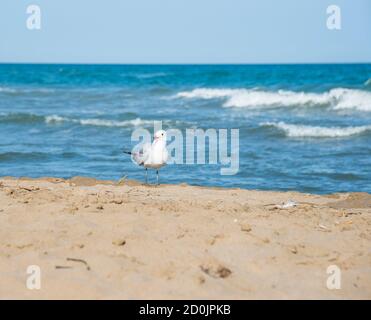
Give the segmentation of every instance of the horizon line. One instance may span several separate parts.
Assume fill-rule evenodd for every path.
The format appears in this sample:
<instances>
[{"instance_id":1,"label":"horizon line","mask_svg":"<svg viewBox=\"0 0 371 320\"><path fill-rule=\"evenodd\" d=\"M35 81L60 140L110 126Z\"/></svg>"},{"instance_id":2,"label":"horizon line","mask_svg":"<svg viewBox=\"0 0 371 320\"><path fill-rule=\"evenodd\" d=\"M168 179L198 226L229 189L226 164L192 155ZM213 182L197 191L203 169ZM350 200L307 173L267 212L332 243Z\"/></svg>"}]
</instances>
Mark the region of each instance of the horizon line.
<instances>
[{"instance_id":1,"label":"horizon line","mask_svg":"<svg viewBox=\"0 0 371 320\"><path fill-rule=\"evenodd\" d=\"M331 65L362 64L371 64L371 60L369 61L347 62L239 62L216 62L212 63L194 62L173 62L169 63L149 62L4 62L0 61L0 65L160 65L199 65L261 65Z\"/></svg>"}]
</instances>

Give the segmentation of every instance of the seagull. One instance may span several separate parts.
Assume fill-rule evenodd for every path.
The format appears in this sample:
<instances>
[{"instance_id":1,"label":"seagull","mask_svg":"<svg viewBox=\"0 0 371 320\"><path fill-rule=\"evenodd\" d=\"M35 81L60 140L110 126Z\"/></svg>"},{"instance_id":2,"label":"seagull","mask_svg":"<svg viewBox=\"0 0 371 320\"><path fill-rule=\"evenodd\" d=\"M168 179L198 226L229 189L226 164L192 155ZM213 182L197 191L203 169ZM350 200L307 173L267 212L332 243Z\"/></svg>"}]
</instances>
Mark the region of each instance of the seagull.
<instances>
[{"instance_id":1,"label":"seagull","mask_svg":"<svg viewBox=\"0 0 371 320\"><path fill-rule=\"evenodd\" d=\"M132 157L139 166L143 166L146 170L146 185L148 180L148 168L152 169L156 169L157 177L157 185L159 185L159 169L165 165L168 158L168 152L166 146L166 133L164 130L160 130L155 133L154 138L152 144L148 143L144 144L141 149L137 152L123 151L124 153L132 155Z\"/></svg>"}]
</instances>

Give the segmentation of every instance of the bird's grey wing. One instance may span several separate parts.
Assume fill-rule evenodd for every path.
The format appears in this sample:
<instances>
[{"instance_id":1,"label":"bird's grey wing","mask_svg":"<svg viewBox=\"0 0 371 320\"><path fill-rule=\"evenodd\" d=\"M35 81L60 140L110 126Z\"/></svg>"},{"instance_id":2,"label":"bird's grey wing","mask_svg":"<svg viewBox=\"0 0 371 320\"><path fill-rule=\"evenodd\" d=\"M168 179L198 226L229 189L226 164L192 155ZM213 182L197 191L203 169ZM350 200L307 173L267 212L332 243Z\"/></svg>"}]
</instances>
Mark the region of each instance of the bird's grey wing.
<instances>
[{"instance_id":1,"label":"bird's grey wing","mask_svg":"<svg viewBox=\"0 0 371 320\"><path fill-rule=\"evenodd\" d=\"M150 143L146 143L142 145L142 147L137 151L133 152L133 158L135 162L139 165L143 165L146 162L150 155L151 145Z\"/></svg>"}]
</instances>

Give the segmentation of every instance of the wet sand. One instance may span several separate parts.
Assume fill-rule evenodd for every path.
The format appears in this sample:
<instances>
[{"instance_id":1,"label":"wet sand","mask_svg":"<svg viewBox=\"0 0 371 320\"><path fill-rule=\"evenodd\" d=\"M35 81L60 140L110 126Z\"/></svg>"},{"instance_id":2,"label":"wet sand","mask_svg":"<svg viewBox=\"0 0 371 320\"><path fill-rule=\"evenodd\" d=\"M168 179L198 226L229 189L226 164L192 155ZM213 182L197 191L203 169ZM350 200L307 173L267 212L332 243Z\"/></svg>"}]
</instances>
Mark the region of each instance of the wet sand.
<instances>
[{"instance_id":1,"label":"wet sand","mask_svg":"<svg viewBox=\"0 0 371 320\"><path fill-rule=\"evenodd\" d=\"M33 299L259 299L314 299L371 299L371 195L364 193L346 193L321 196L291 192L270 192L230 189L193 187L185 185L144 186L134 181L111 182L79 177L68 180L53 178L31 179L5 178L0 179L0 298ZM41 271L41 290L31 290L26 287L28 265L38 265ZM330 265L337 265L341 271L341 290L329 290L325 284L329 275L325 272ZM284 206L289 201L293 201L296 206Z\"/></svg>"}]
</instances>

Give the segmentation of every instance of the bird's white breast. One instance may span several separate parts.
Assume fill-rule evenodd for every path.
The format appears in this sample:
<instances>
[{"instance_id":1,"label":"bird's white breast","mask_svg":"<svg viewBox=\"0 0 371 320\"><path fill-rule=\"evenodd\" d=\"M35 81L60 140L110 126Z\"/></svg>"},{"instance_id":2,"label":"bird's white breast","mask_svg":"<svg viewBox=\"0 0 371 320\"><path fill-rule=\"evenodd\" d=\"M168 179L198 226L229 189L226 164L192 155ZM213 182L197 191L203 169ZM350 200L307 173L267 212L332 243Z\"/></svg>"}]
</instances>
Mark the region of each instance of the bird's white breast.
<instances>
[{"instance_id":1,"label":"bird's white breast","mask_svg":"<svg viewBox=\"0 0 371 320\"><path fill-rule=\"evenodd\" d=\"M149 168L158 169L165 165L168 157L168 153L166 148L166 144L162 141L157 141L152 144L151 148L150 155L147 160L144 164L144 167Z\"/></svg>"}]
</instances>

